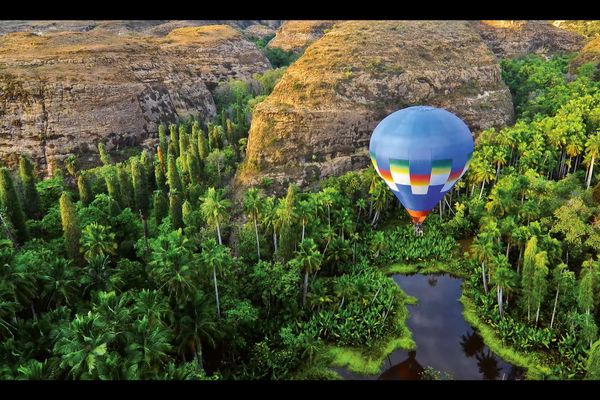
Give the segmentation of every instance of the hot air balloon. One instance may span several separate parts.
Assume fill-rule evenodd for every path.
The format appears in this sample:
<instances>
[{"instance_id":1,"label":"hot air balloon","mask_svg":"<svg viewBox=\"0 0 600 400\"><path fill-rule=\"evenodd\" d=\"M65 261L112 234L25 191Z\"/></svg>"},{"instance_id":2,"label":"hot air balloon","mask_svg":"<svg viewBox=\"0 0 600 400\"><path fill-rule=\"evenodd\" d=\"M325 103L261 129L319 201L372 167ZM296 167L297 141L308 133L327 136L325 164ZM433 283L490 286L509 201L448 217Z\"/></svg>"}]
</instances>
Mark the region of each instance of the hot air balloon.
<instances>
[{"instance_id":1,"label":"hot air balloon","mask_svg":"<svg viewBox=\"0 0 600 400\"><path fill-rule=\"evenodd\" d=\"M443 109L427 106L413 106L394 112L382 120L373 131L370 141L370 157L377 172L390 188L412 218L417 234L422 234L421 225L431 210L466 172L473 153L474 145L471 133L466 124L454 114Z\"/></svg>"}]
</instances>

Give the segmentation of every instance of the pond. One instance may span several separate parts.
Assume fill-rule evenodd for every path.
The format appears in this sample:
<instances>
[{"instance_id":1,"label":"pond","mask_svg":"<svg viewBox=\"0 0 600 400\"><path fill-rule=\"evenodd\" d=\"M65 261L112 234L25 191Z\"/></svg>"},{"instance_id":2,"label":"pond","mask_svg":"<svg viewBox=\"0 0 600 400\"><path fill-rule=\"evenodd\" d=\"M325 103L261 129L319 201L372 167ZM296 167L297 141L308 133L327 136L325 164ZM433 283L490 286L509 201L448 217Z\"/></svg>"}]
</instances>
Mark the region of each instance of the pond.
<instances>
[{"instance_id":1,"label":"pond","mask_svg":"<svg viewBox=\"0 0 600 400\"><path fill-rule=\"evenodd\" d=\"M335 369L344 379L381 379L388 380L419 379L420 373L425 367L430 367L457 380L503 379L522 379L524 370L508 363L492 353L484 344L481 337L464 319L462 313L462 305L458 300L461 294L461 279L446 275L415 275L394 275L393 279L408 295L416 297L419 302L415 305L408 305L409 317L407 324L416 343L415 351L396 350L387 359L382 367L379 375L367 376L355 374L341 368Z\"/></svg>"}]
</instances>

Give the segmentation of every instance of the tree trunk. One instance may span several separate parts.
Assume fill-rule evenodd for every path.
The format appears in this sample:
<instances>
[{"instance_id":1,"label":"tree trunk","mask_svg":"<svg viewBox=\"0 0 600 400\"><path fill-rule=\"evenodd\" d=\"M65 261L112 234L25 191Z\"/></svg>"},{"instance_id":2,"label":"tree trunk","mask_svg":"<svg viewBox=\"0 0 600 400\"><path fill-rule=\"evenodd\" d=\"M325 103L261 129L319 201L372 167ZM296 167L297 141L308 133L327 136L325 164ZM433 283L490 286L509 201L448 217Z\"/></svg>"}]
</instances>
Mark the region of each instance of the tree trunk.
<instances>
[{"instance_id":1,"label":"tree trunk","mask_svg":"<svg viewBox=\"0 0 600 400\"><path fill-rule=\"evenodd\" d=\"M380 211L376 210L374 217L371 224L372 225L374 226L379 216L379 212Z\"/></svg>"},{"instance_id":2,"label":"tree trunk","mask_svg":"<svg viewBox=\"0 0 600 400\"><path fill-rule=\"evenodd\" d=\"M500 318L503 318L503 308L502 293L502 289L500 285L497 285L497 292L498 298L499 312Z\"/></svg>"},{"instance_id":3,"label":"tree trunk","mask_svg":"<svg viewBox=\"0 0 600 400\"><path fill-rule=\"evenodd\" d=\"M554 320L557 307L558 298L559 294L559 287L557 287L557 288L554 305L551 320L550 329L554 328L553 327L553 322Z\"/></svg>"},{"instance_id":4,"label":"tree trunk","mask_svg":"<svg viewBox=\"0 0 600 400\"><path fill-rule=\"evenodd\" d=\"M277 235L275 229L274 229L273 233L274 249L275 253L277 253Z\"/></svg>"},{"instance_id":5,"label":"tree trunk","mask_svg":"<svg viewBox=\"0 0 600 400\"><path fill-rule=\"evenodd\" d=\"M221 236L219 223L217 219L217 221L216 225L217 231L219 244L222 245L222 240Z\"/></svg>"},{"instance_id":6,"label":"tree trunk","mask_svg":"<svg viewBox=\"0 0 600 400\"><path fill-rule=\"evenodd\" d=\"M510 245L510 241L507 242L506 258L508 259L509 257Z\"/></svg>"},{"instance_id":7,"label":"tree trunk","mask_svg":"<svg viewBox=\"0 0 600 400\"><path fill-rule=\"evenodd\" d=\"M260 248L259 237L258 233L256 216L253 216L254 221L254 225L256 237L257 251L258 260L260 260L261 256L260 255Z\"/></svg>"},{"instance_id":8,"label":"tree trunk","mask_svg":"<svg viewBox=\"0 0 600 400\"><path fill-rule=\"evenodd\" d=\"M308 279L308 272L309 274L308 268L305 268L305 272L303 288L303 306L305 306L306 302L307 293Z\"/></svg>"},{"instance_id":9,"label":"tree trunk","mask_svg":"<svg viewBox=\"0 0 600 400\"><path fill-rule=\"evenodd\" d=\"M541 306L541 302L539 303L538 304L538 305L536 313L536 319L535 324L537 327L538 323L540 310Z\"/></svg>"},{"instance_id":10,"label":"tree trunk","mask_svg":"<svg viewBox=\"0 0 600 400\"><path fill-rule=\"evenodd\" d=\"M484 262L482 262L482 271L483 283L486 296L488 293L488 289L487 284L485 271Z\"/></svg>"},{"instance_id":11,"label":"tree trunk","mask_svg":"<svg viewBox=\"0 0 600 400\"><path fill-rule=\"evenodd\" d=\"M304 241L305 235L305 221L306 220L302 219L302 241Z\"/></svg>"},{"instance_id":12,"label":"tree trunk","mask_svg":"<svg viewBox=\"0 0 600 400\"><path fill-rule=\"evenodd\" d=\"M484 180L482 183L481 191L480 192L479 199L481 199L483 192L486 181Z\"/></svg>"},{"instance_id":13,"label":"tree trunk","mask_svg":"<svg viewBox=\"0 0 600 400\"><path fill-rule=\"evenodd\" d=\"M216 300L217 312L218 318L220 318L220 309L219 298L217 282L216 273L216 269L213 265L213 279L215 291Z\"/></svg>"},{"instance_id":14,"label":"tree trunk","mask_svg":"<svg viewBox=\"0 0 600 400\"><path fill-rule=\"evenodd\" d=\"M588 190L591 184L591 180L593 175L594 162L595 162L594 156L592 156L592 160L591 161L588 175L587 180L587 188Z\"/></svg>"},{"instance_id":15,"label":"tree trunk","mask_svg":"<svg viewBox=\"0 0 600 400\"><path fill-rule=\"evenodd\" d=\"M328 215L328 225L330 229L331 227L331 222L330 211L330 207L331 206L327 205Z\"/></svg>"}]
</instances>

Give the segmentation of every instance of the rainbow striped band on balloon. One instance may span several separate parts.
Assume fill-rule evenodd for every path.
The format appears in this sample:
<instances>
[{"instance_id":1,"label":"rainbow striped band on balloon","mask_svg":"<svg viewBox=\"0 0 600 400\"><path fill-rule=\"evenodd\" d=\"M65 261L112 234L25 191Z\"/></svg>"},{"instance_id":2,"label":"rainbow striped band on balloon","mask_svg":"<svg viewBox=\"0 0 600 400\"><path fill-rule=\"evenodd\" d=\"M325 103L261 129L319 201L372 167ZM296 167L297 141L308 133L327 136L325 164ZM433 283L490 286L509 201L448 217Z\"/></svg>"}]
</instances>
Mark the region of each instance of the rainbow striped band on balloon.
<instances>
[{"instance_id":1,"label":"rainbow striped band on balloon","mask_svg":"<svg viewBox=\"0 0 600 400\"><path fill-rule=\"evenodd\" d=\"M472 155L472 151L464 158L458 157L451 159L447 158L438 160L426 159L411 159L407 160L395 159L378 159L374 153L370 154L373 165L378 173L401 201L415 222L422 222L429 212L447 191L451 189L458 179L462 177L468 168Z\"/></svg>"}]
</instances>

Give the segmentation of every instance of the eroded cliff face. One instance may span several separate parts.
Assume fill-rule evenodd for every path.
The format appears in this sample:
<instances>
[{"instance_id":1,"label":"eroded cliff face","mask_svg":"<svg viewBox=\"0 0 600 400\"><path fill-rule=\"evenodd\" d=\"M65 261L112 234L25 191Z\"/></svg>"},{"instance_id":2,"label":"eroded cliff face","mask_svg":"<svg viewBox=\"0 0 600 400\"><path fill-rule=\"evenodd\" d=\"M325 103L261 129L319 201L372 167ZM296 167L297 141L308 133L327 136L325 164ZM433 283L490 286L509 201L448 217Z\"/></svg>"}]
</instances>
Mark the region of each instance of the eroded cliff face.
<instances>
[{"instance_id":1,"label":"eroded cliff face","mask_svg":"<svg viewBox=\"0 0 600 400\"><path fill-rule=\"evenodd\" d=\"M576 52L584 46L584 36L570 30L560 28L560 23L557 27L546 21L502 20L494 21L480 21L472 22L473 27L478 31L484 41L499 58L511 58L533 53L546 56L558 53Z\"/></svg>"},{"instance_id":2,"label":"eroded cliff face","mask_svg":"<svg viewBox=\"0 0 600 400\"><path fill-rule=\"evenodd\" d=\"M165 36L157 38L146 35L118 35L102 32L63 32L40 35L21 32L0 36L0 159L11 165L20 153L28 154L49 174L70 153L78 153L83 164L97 160L96 143L106 142L108 150L137 145L156 135L158 123L175 120L193 113L206 117L214 115L215 107L210 91L221 81L233 77L245 77L270 68L269 62L256 47L229 25L177 28Z\"/></svg>"},{"instance_id":3,"label":"eroded cliff face","mask_svg":"<svg viewBox=\"0 0 600 400\"><path fill-rule=\"evenodd\" d=\"M469 23L462 21L349 21L341 23L308 48L302 57L290 66L270 96L254 110L245 163L236 177L236 188L238 192L249 185L258 184L265 177L273 178L276 183L274 190L283 189L289 181L301 185L308 185L328 176L368 166L368 144L371 132L379 121L391 112L412 105L431 105L446 108L465 120L473 131L510 124L514 117L511 95L501 79L500 68L495 57Z\"/></svg>"},{"instance_id":4,"label":"eroded cliff face","mask_svg":"<svg viewBox=\"0 0 600 400\"><path fill-rule=\"evenodd\" d=\"M0 25L0 34L16 32L23 32L43 34L69 31L74 32L86 32L91 31L109 33L120 35L135 34L147 34L157 36L164 36L175 29L185 27L193 27L211 25L229 25L239 30L243 30L253 25L261 26L274 31L282 24L283 20L1 20Z\"/></svg>"},{"instance_id":5,"label":"eroded cliff face","mask_svg":"<svg viewBox=\"0 0 600 400\"><path fill-rule=\"evenodd\" d=\"M323 36L327 30L330 30L336 22L332 20L290 20L283 23L276 32L276 36L268 43L268 47L279 48L288 51L300 52L316 40Z\"/></svg>"},{"instance_id":6,"label":"eroded cliff face","mask_svg":"<svg viewBox=\"0 0 600 400\"><path fill-rule=\"evenodd\" d=\"M577 55L572 61L569 67L571 73L576 73L577 69L583 64L588 63L593 63L596 67L596 79L600 79L600 37L596 37L596 38L588 42L586 45Z\"/></svg>"}]
</instances>

